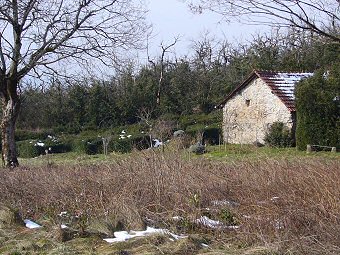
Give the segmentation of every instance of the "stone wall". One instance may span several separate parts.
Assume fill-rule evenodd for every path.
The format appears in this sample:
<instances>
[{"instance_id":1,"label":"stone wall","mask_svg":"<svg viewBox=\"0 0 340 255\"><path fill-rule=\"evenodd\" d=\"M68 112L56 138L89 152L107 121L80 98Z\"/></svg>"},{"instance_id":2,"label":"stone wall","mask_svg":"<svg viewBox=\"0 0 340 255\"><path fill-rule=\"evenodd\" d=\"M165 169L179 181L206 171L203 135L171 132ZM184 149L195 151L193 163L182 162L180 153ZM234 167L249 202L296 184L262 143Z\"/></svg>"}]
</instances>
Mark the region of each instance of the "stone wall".
<instances>
[{"instance_id":1,"label":"stone wall","mask_svg":"<svg viewBox=\"0 0 340 255\"><path fill-rule=\"evenodd\" d=\"M228 100L223 109L223 131L224 141L228 143L243 144L250 144L256 141L263 143L266 131L271 124L277 121L285 123L290 128L292 128L293 124L291 113L281 100L277 96L273 94L270 88L259 78L252 80L248 85L232 98Z\"/></svg>"}]
</instances>

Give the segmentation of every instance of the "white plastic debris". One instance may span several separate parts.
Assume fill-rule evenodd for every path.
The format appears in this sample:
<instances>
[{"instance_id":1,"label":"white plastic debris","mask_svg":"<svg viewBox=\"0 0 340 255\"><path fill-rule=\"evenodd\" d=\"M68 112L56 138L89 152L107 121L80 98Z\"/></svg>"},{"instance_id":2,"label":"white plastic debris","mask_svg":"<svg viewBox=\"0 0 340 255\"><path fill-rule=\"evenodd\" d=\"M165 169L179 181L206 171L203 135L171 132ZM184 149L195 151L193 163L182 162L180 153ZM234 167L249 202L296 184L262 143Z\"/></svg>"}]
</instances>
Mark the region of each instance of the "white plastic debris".
<instances>
[{"instance_id":1,"label":"white plastic debris","mask_svg":"<svg viewBox=\"0 0 340 255\"><path fill-rule=\"evenodd\" d=\"M202 225L209 228L220 228L224 226L224 224L222 222L214 220L211 219L206 216L204 216L200 217L201 218L195 220L195 223Z\"/></svg>"},{"instance_id":2,"label":"white plastic debris","mask_svg":"<svg viewBox=\"0 0 340 255\"><path fill-rule=\"evenodd\" d=\"M153 139L154 144L153 145L154 149L155 148L159 147L163 145L163 141L162 143L161 141L157 139Z\"/></svg>"},{"instance_id":3,"label":"white plastic debris","mask_svg":"<svg viewBox=\"0 0 340 255\"><path fill-rule=\"evenodd\" d=\"M59 214L57 215L61 217L68 215L67 214L69 213L66 211L64 211Z\"/></svg>"},{"instance_id":4,"label":"white plastic debris","mask_svg":"<svg viewBox=\"0 0 340 255\"><path fill-rule=\"evenodd\" d=\"M226 200L214 200L216 201L212 201L212 205L217 206L223 206L236 207L240 205L240 203L234 201Z\"/></svg>"},{"instance_id":5,"label":"white plastic debris","mask_svg":"<svg viewBox=\"0 0 340 255\"><path fill-rule=\"evenodd\" d=\"M40 142L36 142L35 146L38 146L43 147L46 145L44 143L39 141Z\"/></svg>"},{"instance_id":6,"label":"white plastic debris","mask_svg":"<svg viewBox=\"0 0 340 255\"><path fill-rule=\"evenodd\" d=\"M215 220L213 220L207 217L208 216L203 216L198 219L195 220L194 223L204 226L208 228L215 229L231 229L235 230L240 228L240 226L233 226L235 225L228 226L226 225L222 222Z\"/></svg>"},{"instance_id":7,"label":"white plastic debris","mask_svg":"<svg viewBox=\"0 0 340 255\"><path fill-rule=\"evenodd\" d=\"M206 243L201 243L201 246L204 248L209 248L209 245L205 244Z\"/></svg>"},{"instance_id":8,"label":"white plastic debris","mask_svg":"<svg viewBox=\"0 0 340 255\"><path fill-rule=\"evenodd\" d=\"M124 231L120 231L114 232L114 234L115 238L108 238L102 239L105 241L109 243L121 242L126 241L132 238L139 237L148 236L154 234L167 234L171 236L173 238L177 240L178 239L184 238L187 236L182 236L176 235L172 233L165 229L158 229L150 227L146 227L148 228L144 231L129 231L131 232Z\"/></svg>"},{"instance_id":9,"label":"white plastic debris","mask_svg":"<svg viewBox=\"0 0 340 255\"><path fill-rule=\"evenodd\" d=\"M32 229L41 228L42 226L28 219L25 219L24 222L26 227L30 229Z\"/></svg>"}]
</instances>

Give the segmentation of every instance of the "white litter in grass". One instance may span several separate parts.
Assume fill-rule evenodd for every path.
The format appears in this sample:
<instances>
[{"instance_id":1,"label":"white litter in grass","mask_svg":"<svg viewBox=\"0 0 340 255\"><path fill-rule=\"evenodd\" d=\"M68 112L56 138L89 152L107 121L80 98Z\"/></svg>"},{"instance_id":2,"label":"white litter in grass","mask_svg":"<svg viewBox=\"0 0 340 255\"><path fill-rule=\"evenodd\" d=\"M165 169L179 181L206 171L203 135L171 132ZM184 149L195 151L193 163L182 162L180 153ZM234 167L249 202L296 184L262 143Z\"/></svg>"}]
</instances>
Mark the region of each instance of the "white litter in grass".
<instances>
[{"instance_id":1,"label":"white litter in grass","mask_svg":"<svg viewBox=\"0 0 340 255\"><path fill-rule=\"evenodd\" d=\"M280 230L285 228L285 226L284 222L280 221L281 220L276 220L274 223L275 230L276 229Z\"/></svg>"},{"instance_id":2,"label":"white litter in grass","mask_svg":"<svg viewBox=\"0 0 340 255\"><path fill-rule=\"evenodd\" d=\"M177 240L183 238L187 237L186 236L182 236L176 235L172 233L165 229L158 229L150 227L146 227L148 228L144 231L129 231L131 232L124 231L120 231L114 232L114 234L115 238L108 238L102 239L105 241L109 243L120 242L126 241L132 238L139 237L148 236L154 234L167 234L171 236L173 238Z\"/></svg>"},{"instance_id":3,"label":"white litter in grass","mask_svg":"<svg viewBox=\"0 0 340 255\"><path fill-rule=\"evenodd\" d=\"M225 206L236 207L240 205L240 203L234 201L224 200L214 200L216 201L212 201L212 204L215 206Z\"/></svg>"},{"instance_id":4,"label":"white litter in grass","mask_svg":"<svg viewBox=\"0 0 340 255\"><path fill-rule=\"evenodd\" d=\"M159 147L163 145L163 142L162 142L157 139L153 139L154 144L153 145L154 149L155 148Z\"/></svg>"},{"instance_id":5,"label":"white litter in grass","mask_svg":"<svg viewBox=\"0 0 340 255\"><path fill-rule=\"evenodd\" d=\"M204 248L209 248L209 245L205 244L206 243L201 243L201 246Z\"/></svg>"},{"instance_id":6,"label":"white litter in grass","mask_svg":"<svg viewBox=\"0 0 340 255\"><path fill-rule=\"evenodd\" d=\"M69 213L66 211L64 211L59 214L57 215L61 217L68 215L67 214Z\"/></svg>"},{"instance_id":7,"label":"white litter in grass","mask_svg":"<svg viewBox=\"0 0 340 255\"><path fill-rule=\"evenodd\" d=\"M128 138L132 137L132 135L127 135L127 139Z\"/></svg>"},{"instance_id":8,"label":"white litter in grass","mask_svg":"<svg viewBox=\"0 0 340 255\"><path fill-rule=\"evenodd\" d=\"M202 216L201 218L195 220L195 223L202 225L206 227L213 228L220 228L224 226L224 224L222 222L214 220L211 219L206 216Z\"/></svg>"},{"instance_id":9,"label":"white litter in grass","mask_svg":"<svg viewBox=\"0 0 340 255\"><path fill-rule=\"evenodd\" d=\"M61 224L60 227L62 229L67 229L69 227L67 225L63 224Z\"/></svg>"},{"instance_id":10,"label":"white litter in grass","mask_svg":"<svg viewBox=\"0 0 340 255\"><path fill-rule=\"evenodd\" d=\"M42 226L28 219L25 219L24 222L26 227L30 229L32 229L41 228Z\"/></svg>"},{"instance_id":11,"label":"white litter in grass","mask_svg":"<svg viewBox=\"0 0 340 255\"><path fill-rule=\"evenodd\" d=\"M217 229L233 229L235 230L241 228L238 226L228 226L221 222L216 220L213 220L207 217L208 216L203 216L200 218L195 220L194 222L197 224L202 225L208 228Z\"/></svg>"},{"instance_id":12,"label":"white litter in grass","mask_svg":"<svg viewBox=\"0 0 340 255\"><path fill-rule=\"evenodd\" d=\"M279 199L280 198L276 196L274 197L273 198L272 196L271 201L275 201Z\"/></svg>"},{"instance_id":13,"label":"white litter in grass","mask_svg":"<svg viewBox=\"0 0 340 255\"><path fill-rule=\"evenodd\" d=\"M233 226L226 226L227 229L231 229L235 230L240 228L240 226L235 226L237 225Z\"/></svg>"},{"instance_id":14,"label":"white litter in grass","mask_svg":"<svg viewBox=\"0 0 340 255\"><path fill-rule=\"evenodd\" d=\"M181 220L184 218L180 216L175 216L171 218L174 220L178 220L176 221Z\"/></svg>"},{"instance_id":15,"label":"white litter in grass","mask_svg":"<svg viewBox=\"0 0 340 255\"><path fill-rule=\"evenodd\" d=\"M183 235L177 235L173 233L169 232L171 231L165 230L165 234L168 234L169 235L176 240L183 239L183 238L187 238L187 236Z\"/></svg>"},{"instance_id":16,"label":"white litter in grass","mask_svg":"<svg viewBox=\"0 0 340 255\"><path fill-rule=\"evenodd\" d=\"M124 130L122 130L121 133L124 134L127 132Z\"/></svg>"}]
</instances>

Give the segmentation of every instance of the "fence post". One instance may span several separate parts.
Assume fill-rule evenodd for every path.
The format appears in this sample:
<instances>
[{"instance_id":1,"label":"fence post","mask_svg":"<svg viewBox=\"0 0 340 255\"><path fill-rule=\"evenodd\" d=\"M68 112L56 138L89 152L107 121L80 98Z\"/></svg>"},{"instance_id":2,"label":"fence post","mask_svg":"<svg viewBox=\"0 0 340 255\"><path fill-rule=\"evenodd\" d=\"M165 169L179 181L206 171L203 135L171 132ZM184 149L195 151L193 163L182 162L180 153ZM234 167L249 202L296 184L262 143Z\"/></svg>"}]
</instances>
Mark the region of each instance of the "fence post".
<instances>
[{"instance_id":1,"label":"fence post","mask_svg":"<svg viewBox=\"0 0 340 255\"><path fill-rule=\"evenodd\" d=\"M307 147L307 153L313 152L312 151L312 146L308 144Z\"/></svg>"}]
</instances>

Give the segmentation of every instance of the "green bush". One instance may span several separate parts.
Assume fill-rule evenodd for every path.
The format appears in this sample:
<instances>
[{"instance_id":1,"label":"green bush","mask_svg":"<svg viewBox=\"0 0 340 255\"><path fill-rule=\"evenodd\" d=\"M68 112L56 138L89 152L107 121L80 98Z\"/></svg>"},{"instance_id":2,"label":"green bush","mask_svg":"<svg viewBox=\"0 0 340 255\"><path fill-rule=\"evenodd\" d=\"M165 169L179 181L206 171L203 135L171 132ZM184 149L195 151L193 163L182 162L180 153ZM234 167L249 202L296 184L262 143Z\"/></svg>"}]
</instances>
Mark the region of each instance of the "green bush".
<instances>
[{"instance_id":1,"label":"green bush","mask_svg":"<svg viewBox=\"0 0 340 255\"><path fill-rule=\"evenodd\" d=\"M102 152L102 141L99 141L98 138L94 139L89 138L85 139L80 138L76 138L71 142L71 146L72 150L73 151L86 154L91 155L97 154Z\"/></svg>"},{"instance_id":2,"label":"green bush","mask_svg":"<svg viewBox=\"0 0 340 255\"><path fill-rule=\"evenodd\" d=\"M296 90L297 125L296 138L297 147L301 150L305 150L307 144L327 146L336 147L340 148L340 117L340 102L334 99L339 96L340 78L340 63L327 70L320 70L315 73L313 77L305 80L298 84Z\"/></svg>"},{"instance_id":3,"label":"green bush","mask_svg":"<svg viewBox=\"0 0 340 255\"><path fill-rule=\"evenodd\" d=\"M281 122L274 122L269 128L266 134L264 139L266 144L273 147L288 147L292 146L292 136L290 130Z\"/></svg>"},{"instance_id":4,"label":"green bush","mask_svg":"<svg viewBox=\"0 0 340 255\"><path fill-rule=\"evenodd\" d=\"M121 139L116 139L111 141L109 147L109 151L111 151L125 153L131 152L133 148L140 150L146 149L150 147L150 140L149 136L145 135L141 136L132 136L131 138Z\"/></svg>"},{"instance_id":5,"label":"green bush","mask_svg":"<svg viewBox=\"0 0 340 255\"><path fill-rule=\"evenodd\" d=\"M45 148L40 146L38 146L36 145L36 141L28 140L24 141L20 141L16 143L17 146L18 156L24 158L31 158L36 157L40 155L45 153Z\"/></svg>"},{"instance_id":6,"label":"green bush","mask_svg":"<svg viewBox=\"0 0 340 255\"><path fill-rule=\"evenodd\" d=\"M108 147L108 152L115 152L126 153L131 152L134 147L139 150L146 149L150 147L149 136L145 135L141 136L133 136L129 138L127 137L124 139L120 139L120 137L113 137L110 141ZM97 136L95 137L88 137L86 138L78 136L69 142L71 147L72 151L83 153L90 155L103 153L103 142L102 138Z\"/></svg>"},{"instance_id":7,"label":"green bush","mask_svg":"<svg viewBox=\"0 0 340 255\"><path fill-rule=\"evenodd\" d=\"M186 133L188 135L196 139L197 134L202 133L203 137L202 136L203 141L201 141L205 144L217 145L219 142L221 131L220 126L222 122L222 115L221 111L215 111L209 114L200 114L188 115L182 116L179 120L179 127L183 129Z\"/></svg>"},{"instance_id":8,"label":"green bush","mask_svg":"<svg viewBox=\"0 0 340 255\"><path fill-rule=\"evenodd\" d=\"M45 140L30 140L20 141L16 143L19 157L28 158L36 157L40 155L46 154L46 150L48 150L48 153L63 153L71 151L71 146L70 144L55 140L47 139ZM44 144L43 146L39 146L37 142Z\"/></svg>"}]
</instances>

